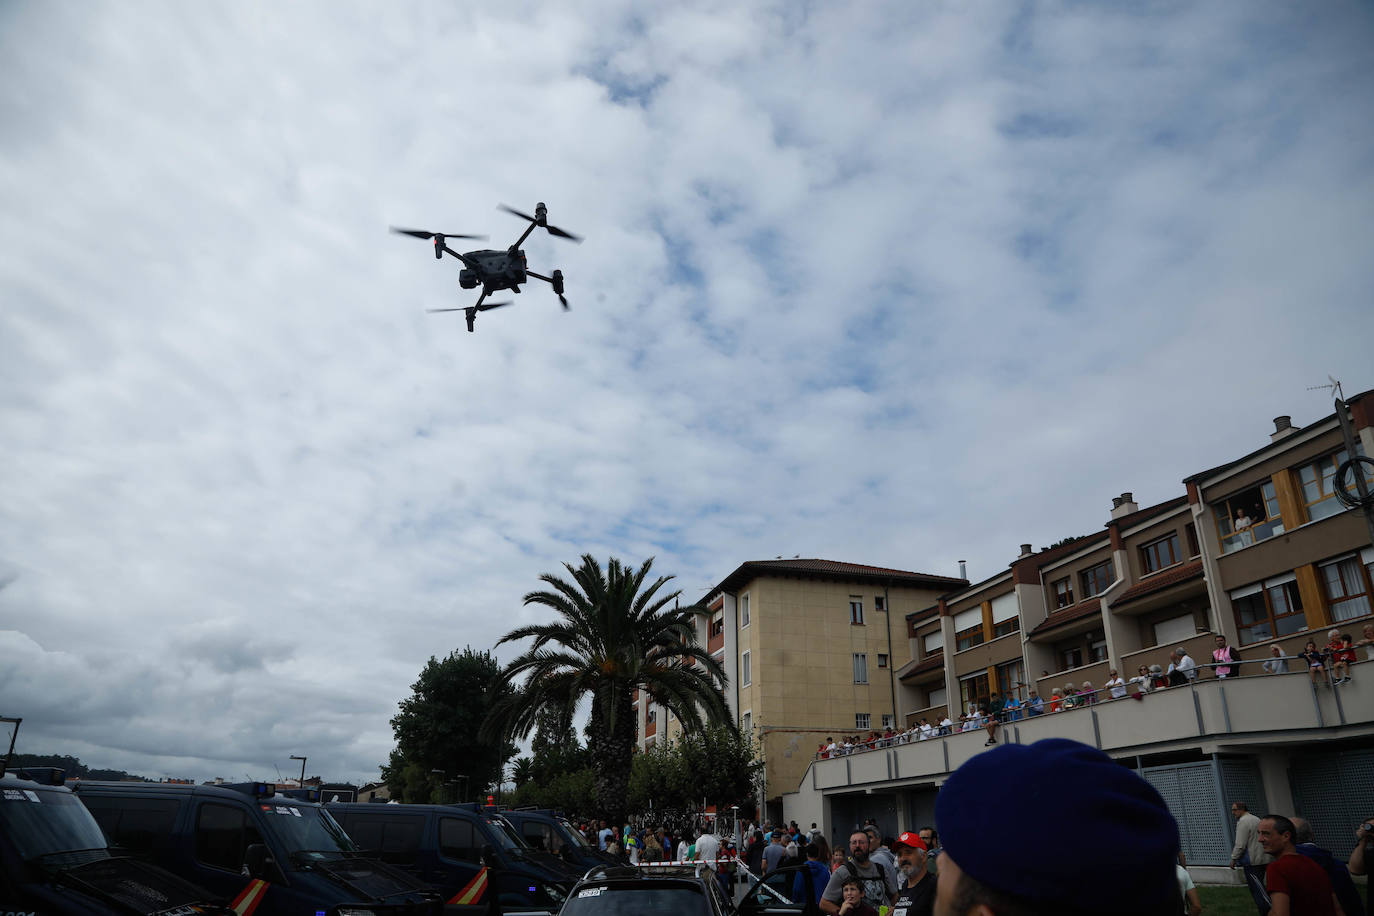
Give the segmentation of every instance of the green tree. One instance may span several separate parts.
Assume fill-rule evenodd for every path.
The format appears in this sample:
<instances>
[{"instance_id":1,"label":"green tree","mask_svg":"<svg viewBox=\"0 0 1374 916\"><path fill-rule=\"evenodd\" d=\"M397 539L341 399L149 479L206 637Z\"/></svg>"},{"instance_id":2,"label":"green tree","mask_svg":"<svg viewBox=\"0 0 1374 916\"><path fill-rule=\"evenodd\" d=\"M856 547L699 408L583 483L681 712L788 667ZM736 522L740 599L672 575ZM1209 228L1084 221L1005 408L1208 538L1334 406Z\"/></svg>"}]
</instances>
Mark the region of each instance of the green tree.
<instances>
[{"instance_id":1,"label":"green tree","mask_svg":"<svg viewBox=\"0 0 1374 916\"><path fill-rule=\"evenodd\" d=\"M548 573L539 578L550 588L526 594L524 604L548 606L557 616L553 622L520 627L503 636L499 644L532 637L532 646L501 671L507 685L525 677L514 693L494 703L483 733L498 741L527 737L545 710L570 723L579 700L591 698L588 744L594 765L596 802L601 816L619 821L627 814L627 792L636 735L630 695L636 689L677 716L687 731L729 719L723 691L726 681L723 669L695 640L694 615L702 609L671 607L681 592L659 593L671 577L659 577L646 585L652 557L636 571L612 557L605 569L588 553L577 568L565 563L571 582Z\"/></svg>"},{"instance_id":2,"label":"green tree","mask_svg":"<svg viewBox=\"0 0 1374 916\"><path fill-rule=\"evenodd\" d=\"M382 775L394 797L407 802L463 801L476 796L483 787L499 783L503 766L518 750L507 741L483 739L478 734L489 707L512 694L492 654L466 648L461 653L454 651L442 659L431 657L412 687L412 695L400 701L398 714L390 720L396 742L388 764L382 767Z\"/></svg>"}]
</instances>

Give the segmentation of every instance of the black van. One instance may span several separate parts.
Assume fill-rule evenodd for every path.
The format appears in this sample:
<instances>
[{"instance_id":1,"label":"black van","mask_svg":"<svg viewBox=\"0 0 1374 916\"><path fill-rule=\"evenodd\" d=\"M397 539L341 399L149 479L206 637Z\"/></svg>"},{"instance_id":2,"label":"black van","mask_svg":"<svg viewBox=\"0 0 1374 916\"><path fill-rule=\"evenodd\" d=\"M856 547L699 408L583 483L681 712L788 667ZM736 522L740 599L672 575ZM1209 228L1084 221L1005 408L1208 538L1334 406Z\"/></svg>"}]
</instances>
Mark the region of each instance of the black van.
<instances>
[{"instance_id":1,"label":"black van","mask_svg":"<svg viewBox=\"0 0 1374 916\"><path fill-rule=\"evenodd\" d=\"M349 837L315 798L302 799L278 795L270 782L217 786L183 784L80 781L72 787L111 842L230 899L237 913L262 916L348 913L376 916L437 916L442 907L438 895L402 871L360 855Z\"/></svg>"},{"instance_id":2,"label":"black van","mask_svg":"<svg viewBox=\"0 0 1374 916\"><path fill-rule=\"evenodd\" d=\"M0 776L0 913L30 916L148 916L177 913L181 916L235 916L225 902L154 865L111 854L99 827L82 803L64 786L62 769L40 768Z\"/></svg>"},{"instance_id":3,"label":"black van","mask_svg":"<svg viewBox=\"0 0 1374 916\"><path fill-rule=\"evenodd\" d=\"M530 847L555 855L572 865L580 875L597 866L613 866L623 864L622 860L593 846L560 813L546 809L522 808L518 809L500 809L500 813L507 819Z\"/></svg>"},{"instance_id":4,"label":"black van","mask_svg":"<svg viewBox=\"0 0 1374 916\"><path fill-rule=\"evenodd\" d=\"M421 881L438 889L449 908L485 903L494 889L501 909L557 910L581 873L554 855L528 847L506 819L494 810L484 810L475 803L452 805L352 803L325 806L359 846L385 862L405 869Z\"/></svg>"}]
</instances>

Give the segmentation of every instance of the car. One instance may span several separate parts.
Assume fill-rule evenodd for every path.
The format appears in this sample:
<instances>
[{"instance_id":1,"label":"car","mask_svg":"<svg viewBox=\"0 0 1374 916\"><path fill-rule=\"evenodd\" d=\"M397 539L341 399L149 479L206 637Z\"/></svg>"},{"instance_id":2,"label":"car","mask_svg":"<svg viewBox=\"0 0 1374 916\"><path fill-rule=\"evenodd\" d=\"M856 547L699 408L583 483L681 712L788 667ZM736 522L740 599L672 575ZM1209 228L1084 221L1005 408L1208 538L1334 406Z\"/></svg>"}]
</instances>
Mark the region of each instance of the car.
<instances>
[{"instance_id":1,"label":"car","mask_svg":"<svg viewBox=\"0 0 1374 916\"><path fill-rule=\"evenodd\" d=\"M63 784L65 773L57 768L22 769L6 775L0 766L0 913L53 916L144 916L175 913L184 916L235 916L226 901L151 864L111 853L96 821L75 795Z\"/></svg>"},{"instance_id":2,"label":"car","mask_svg":"<svg viewBox=\"0 0 1374 916\"><path fill-rule=\"evenodd\" d=\"M580 872L555 855L529 847L514 828L495 808L485 808L475 803L451 804L404 804L340 803L325 806L357 843L388 864L403 869L437 890L449 906L486 904L493 888L501 909L553 911L562 905Z\"/></svg>"},{"instance_id":3,"label":"car","mask_svg":"<svg viewBox=\"0 0 1374 916\"><path fill-rule=\"evenodd\" d=\"M129 849L181 877L230 898L239 912L255 911L256 916L296 916L303 913L349 913L360 916L438 916L443 906L439 894L407 873L360 854L354 843L318 801L318 790L302 799L279 794L272 783L217 785L128 782L78 781L72 787L112 844Z\"/></svg>"},{"instance_id":4,"label":"car","mask_svg":"<svg viewBox=\"0 0 1374 916\"><path fill-rule=\"evenodd\" d=\"M650 913L660 916L733 916L735 908L723 893L715 871L703 862L690 865L598 866L590 870L572 889L558 916L631 916Z\"/></svg>"}]
</instances>

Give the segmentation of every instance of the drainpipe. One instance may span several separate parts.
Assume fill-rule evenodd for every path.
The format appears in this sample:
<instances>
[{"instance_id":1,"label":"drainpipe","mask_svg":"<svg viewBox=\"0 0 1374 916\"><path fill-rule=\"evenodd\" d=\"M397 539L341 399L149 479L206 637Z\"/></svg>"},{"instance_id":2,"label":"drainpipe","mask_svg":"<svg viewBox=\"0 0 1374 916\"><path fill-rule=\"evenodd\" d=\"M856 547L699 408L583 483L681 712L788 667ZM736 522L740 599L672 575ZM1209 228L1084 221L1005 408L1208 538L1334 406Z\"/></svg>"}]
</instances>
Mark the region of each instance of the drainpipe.
<instances>
[{"instance_id":1,"label":"drainpipe","mask_svg":"<svg viewBox=\"0 0 1374 916\"><path fill-rule=\"evenodd\" d=\"M895 684L895 660L892 650L891 611L890 606L889 585L884 583L884 611L886 619L889 676L893 714L893 726L896 730L899 719L899 714Z\"/></svg>"}]
</instances>

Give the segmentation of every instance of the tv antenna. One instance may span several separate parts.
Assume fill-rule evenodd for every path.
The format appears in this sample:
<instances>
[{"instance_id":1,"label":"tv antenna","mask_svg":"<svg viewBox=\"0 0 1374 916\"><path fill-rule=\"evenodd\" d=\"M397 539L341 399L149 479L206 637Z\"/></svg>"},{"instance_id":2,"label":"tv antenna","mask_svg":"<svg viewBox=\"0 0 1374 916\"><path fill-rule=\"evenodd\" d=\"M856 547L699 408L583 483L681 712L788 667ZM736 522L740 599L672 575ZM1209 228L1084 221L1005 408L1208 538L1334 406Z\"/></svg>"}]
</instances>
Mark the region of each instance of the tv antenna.
<instances>
[{"instance_id":1,"label":"tv antenna","mask_svg":"<svg viewBox=\"0 0 1374 916\"><path fill-rule=\"evenodd\" d=\"M1328 384L1308 387L1307 390L1327 390L1331 392L1334 397L1343 401L1343 392L1341 382L1328 374Z\"/></svg>"}]
</instances>

